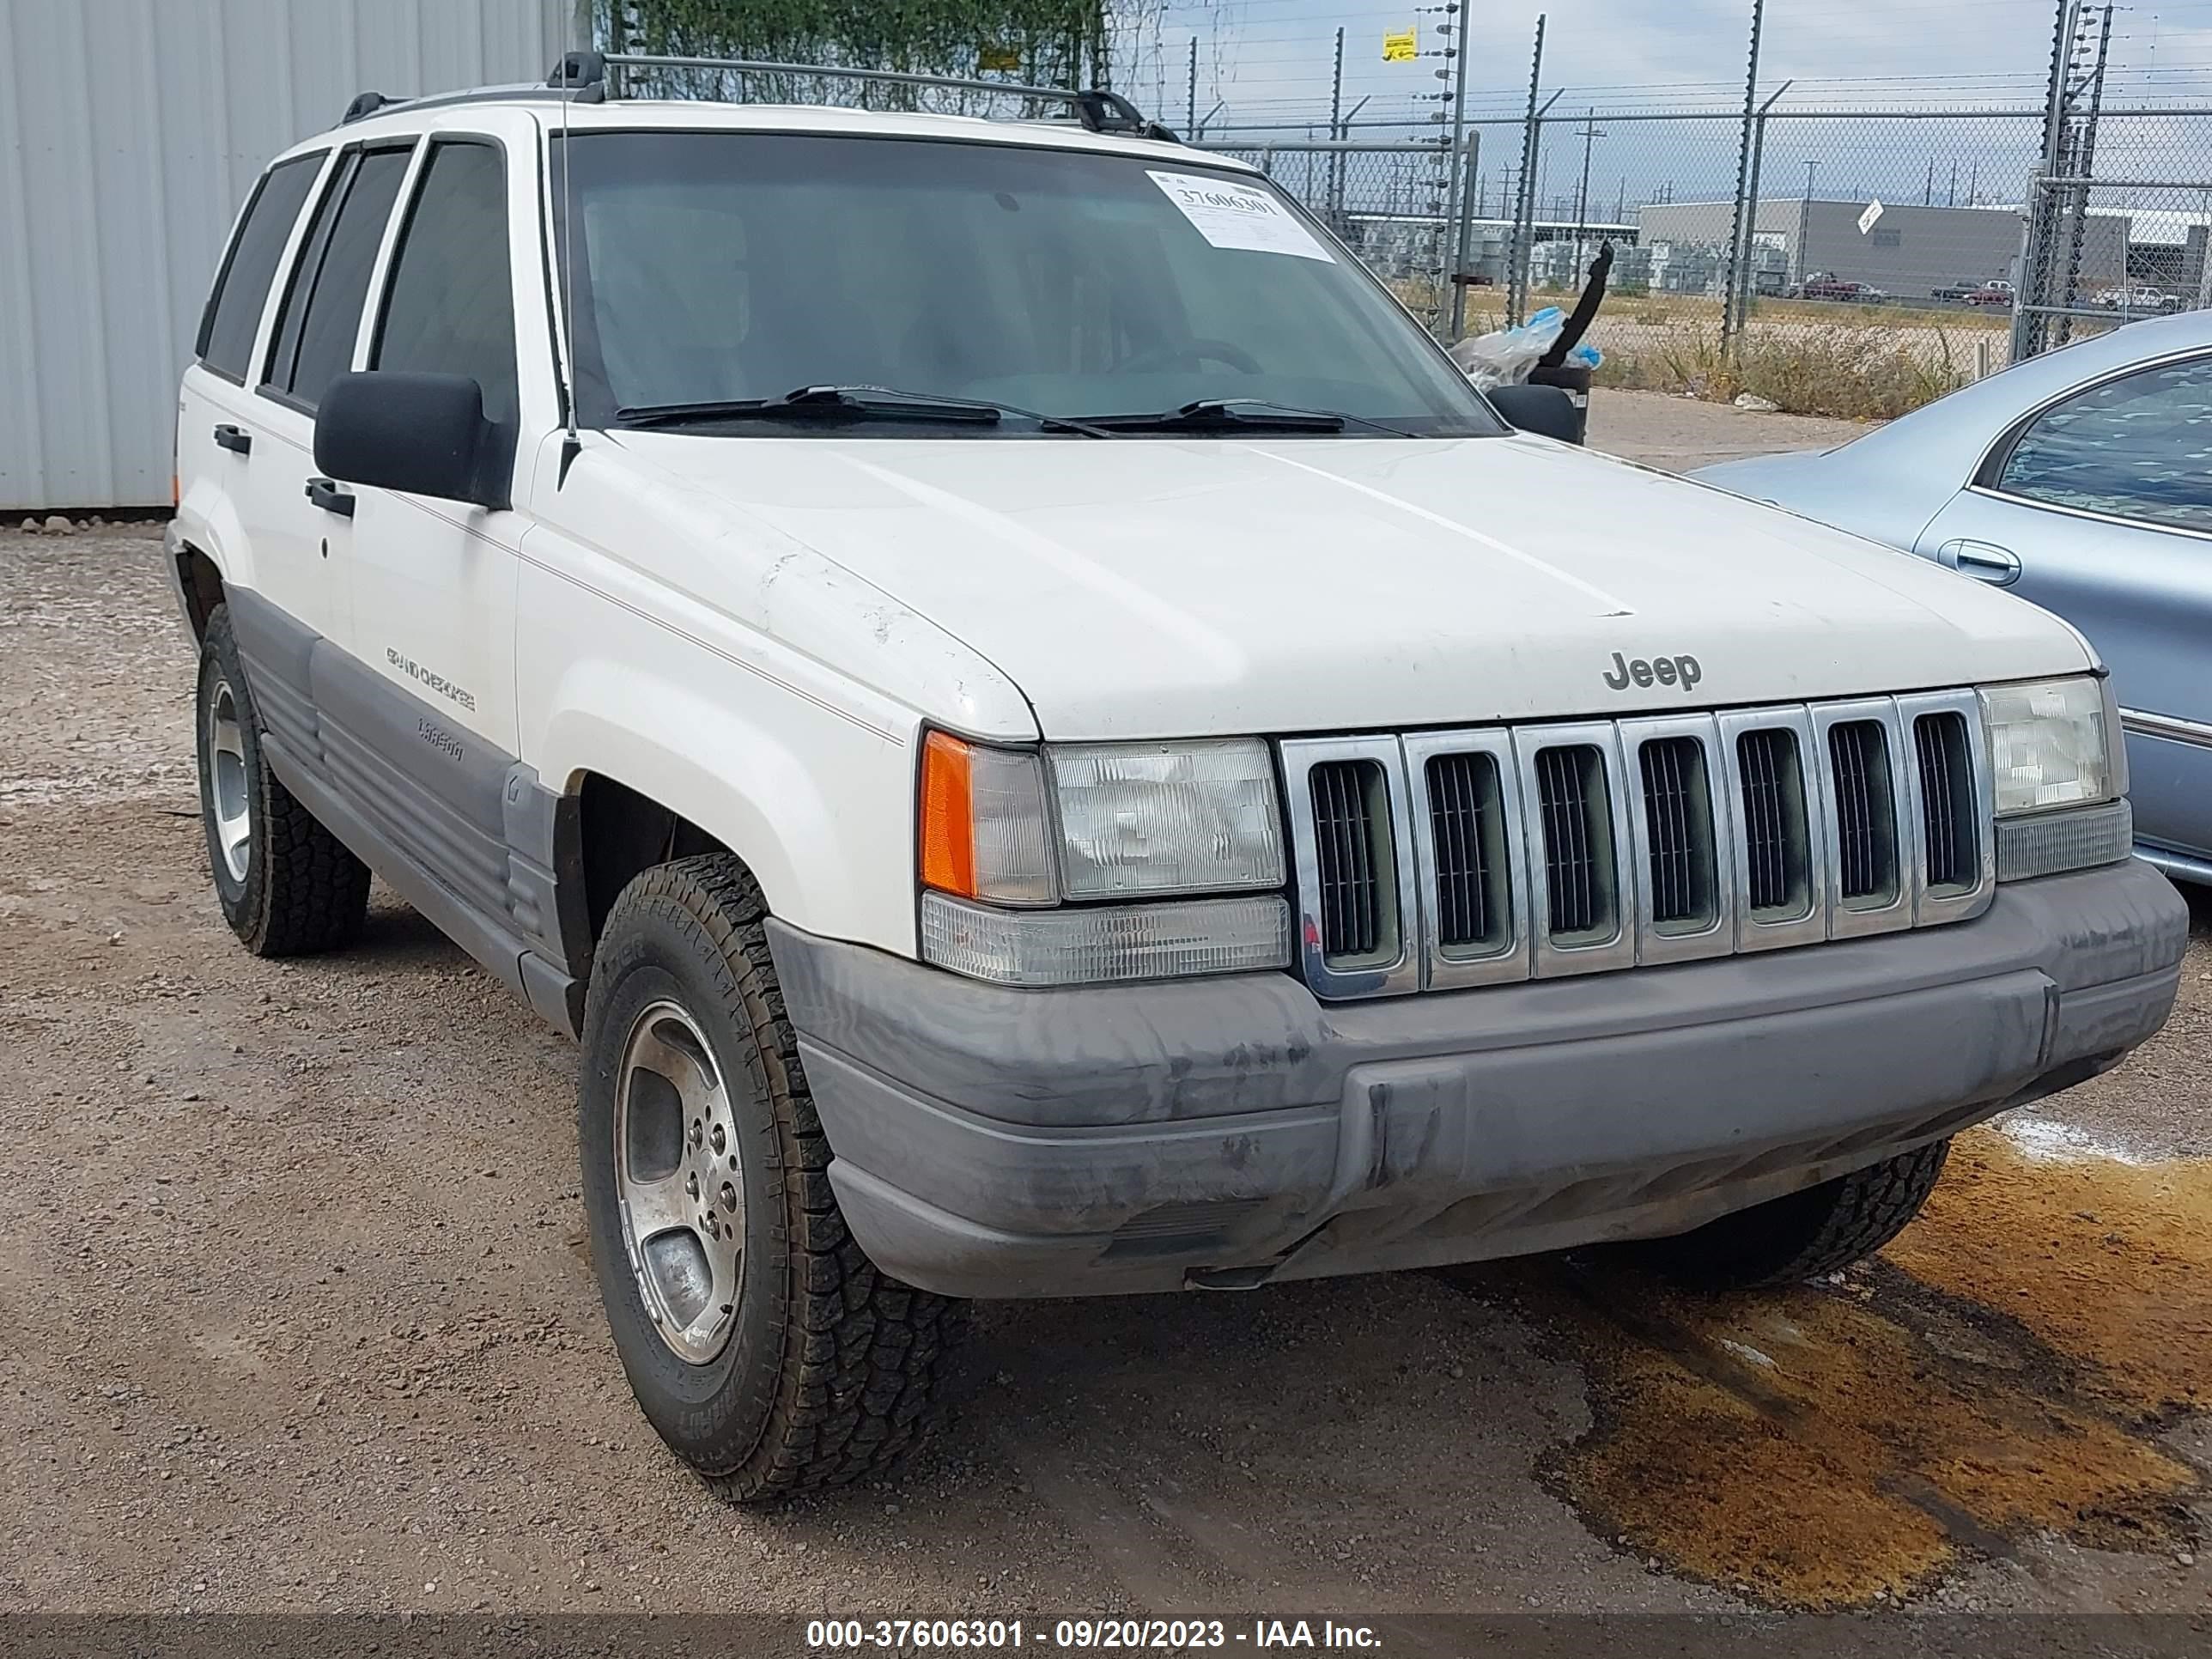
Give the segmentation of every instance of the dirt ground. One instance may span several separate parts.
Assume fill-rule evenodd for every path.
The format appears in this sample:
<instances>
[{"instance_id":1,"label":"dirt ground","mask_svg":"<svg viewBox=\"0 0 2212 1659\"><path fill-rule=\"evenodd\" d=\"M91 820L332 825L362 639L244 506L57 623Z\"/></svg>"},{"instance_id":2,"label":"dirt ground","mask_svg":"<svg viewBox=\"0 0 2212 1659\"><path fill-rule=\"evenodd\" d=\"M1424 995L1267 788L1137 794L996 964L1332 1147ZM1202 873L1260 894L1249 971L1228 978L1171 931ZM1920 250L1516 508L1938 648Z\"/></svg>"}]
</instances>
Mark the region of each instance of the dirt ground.
<instances>
[{"instance_id":1,"label":"dirt ground","mask_svg":"<svg viewBox=\"0 0 2212 1659\"><path fill-rule=\"evenodd\" d=\"M1558 1260L1208 1297L986 1307L944 1430L895 1482L757 1515L723 1508L670 1460L630 1405L583 1256L572 1128L574 1052L380 886L363 945L337 957L264 963L235 946L209 891L189 750L190 668L146 531L29 538L0 525L0 1610L754 1610L786 1615L1237 1611L1720 1610L1753 1607L2203 1611L2212 1605L2212 1419L2201 1415L2212 1370L2212 907L2201 901L2179 1009L2165 1035L2116 1073L1961 1142L1927 1216L1875 1265L1784 1296L1698 1301L1670 1295L1602 1260ZM1675 467L1766 447L1835 442L1850 428L1638 394L1600 394L1595 441Z\"/></svg>"}]
</instances>

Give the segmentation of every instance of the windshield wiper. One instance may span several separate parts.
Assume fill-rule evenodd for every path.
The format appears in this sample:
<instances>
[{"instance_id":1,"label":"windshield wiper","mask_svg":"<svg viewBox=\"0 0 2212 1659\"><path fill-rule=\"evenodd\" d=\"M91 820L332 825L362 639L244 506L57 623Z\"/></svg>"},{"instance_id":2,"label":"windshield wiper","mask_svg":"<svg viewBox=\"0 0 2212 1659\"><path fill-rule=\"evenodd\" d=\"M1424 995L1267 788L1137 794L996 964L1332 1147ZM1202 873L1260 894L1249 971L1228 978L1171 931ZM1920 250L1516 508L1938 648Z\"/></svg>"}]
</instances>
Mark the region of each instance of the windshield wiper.
<instances>
[{"instance_id":1,"label":"windshield wiper","mask_svg":"<svg viewBox=\"0 0 2212 1659\"><path fill-rule=\"evenodd\" d=\"M884 386L856 385L807 385L775 398L717 400L622 407L616 416L625 428L650 428L704 425L748 420L836 422L890 419L989 425L1008 414L1035 421L1047 429L1072 431L1098 438L1112 434L1092 425L1000 403L916 393Z\"/></svg>"},{"instance_id":2,"label":"windshield wiper","mask_svg":"<svg viewBox=\"0 0 2212 1659\"><path fill-rule=\"evenodd\" d=\"M1085 416L1085 423L1112 432L1195 432L1238 430L1338 432L1352 424L1403 438L1415 435L1394 426L1344 412L1294 408L1259 399L1227 398L1195 400L1175 410L1150 414Z\"/></svg>"}]
</instances>

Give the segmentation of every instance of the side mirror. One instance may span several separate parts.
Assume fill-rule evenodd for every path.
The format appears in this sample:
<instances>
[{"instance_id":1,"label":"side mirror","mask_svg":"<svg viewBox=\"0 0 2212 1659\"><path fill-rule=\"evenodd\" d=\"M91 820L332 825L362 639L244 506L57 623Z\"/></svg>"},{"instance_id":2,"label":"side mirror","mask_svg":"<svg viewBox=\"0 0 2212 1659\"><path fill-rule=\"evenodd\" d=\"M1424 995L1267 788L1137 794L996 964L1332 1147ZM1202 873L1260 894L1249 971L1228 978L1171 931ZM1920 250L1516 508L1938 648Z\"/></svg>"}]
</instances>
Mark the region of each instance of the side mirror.
<instances>
[{"instance_id":1,"label":"side mirror","mask_svg":"<svg viewBox=\"0 0 2212 1659\"><path fill-rule=\"evenodd\" d=\"M507 478L495 476L504 446L483 415L481 387L471 377L439 374L372 371L341 374L333 380L316 411L314 465L335 480L499 508L509 505Z\"/></svg>"},{"instance_id":2,"label":"side mirror","mask_svg":"<svg viewBox=\"0 0 2212 1659\"><path fill-rule=\"evenodd\" d=\"M1583 413L1565 390L1557 386L1529 384L1517 384L1498 386L1485 394L1501 417L1516 428L1575 445L1584 441L1585 427Z\"/></svg>"}]
</instances>

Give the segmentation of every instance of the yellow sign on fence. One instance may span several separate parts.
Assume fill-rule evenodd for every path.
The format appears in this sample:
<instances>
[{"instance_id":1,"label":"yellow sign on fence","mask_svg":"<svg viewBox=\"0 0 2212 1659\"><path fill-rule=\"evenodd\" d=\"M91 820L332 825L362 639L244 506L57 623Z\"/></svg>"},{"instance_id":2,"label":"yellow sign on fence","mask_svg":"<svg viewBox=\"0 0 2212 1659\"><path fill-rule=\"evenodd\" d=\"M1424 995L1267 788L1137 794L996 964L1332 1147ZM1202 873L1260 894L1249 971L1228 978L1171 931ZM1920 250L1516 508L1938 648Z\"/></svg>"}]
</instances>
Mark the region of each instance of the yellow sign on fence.
<instances>
[{"instance_id":1,"label":"yellow sign on fence","mask_svg":"<svg viewBox=\"0 0 2212 1659\"><path fill-rule=\"evenodd\" d=\"M1413 61L1419 55L1417 25L1402 32L1386 32L1382 44L1382 56L1385 62Z\"/></svg>"}]
</instances>

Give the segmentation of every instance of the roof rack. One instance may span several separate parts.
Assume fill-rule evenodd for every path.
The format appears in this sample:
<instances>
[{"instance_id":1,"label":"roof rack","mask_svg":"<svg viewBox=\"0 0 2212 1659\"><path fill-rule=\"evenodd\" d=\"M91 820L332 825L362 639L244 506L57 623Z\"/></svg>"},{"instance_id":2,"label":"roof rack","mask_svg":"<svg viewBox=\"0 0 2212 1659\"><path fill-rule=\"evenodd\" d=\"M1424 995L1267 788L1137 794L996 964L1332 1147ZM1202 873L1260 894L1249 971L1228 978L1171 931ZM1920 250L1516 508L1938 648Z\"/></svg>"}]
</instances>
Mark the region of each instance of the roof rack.
<instances>
[{"instance_id":1,"label":"roof rack","mask_svg":"<svg viewBox=\"0 0 2212 1659\"><path fill-rule=\"evenodd\" d=\"M1146 118L1125 96L1104 88L1078 89L843 66L648 54L604 54L594 51L567 53L549 78L547 86L570 91L580 103L620 96L609 70L692 69L737 73L818 76L1050 101L1068 105L1085 130L1176 143L1173 131Z\"/></svg>"},{"instance_id":2,"label":"roof rack","mask_svg":"<svg viewBox=\"0 0 2212 1659\"><path fill-rule=\"evenodd\" d=\"M605 97L605 88L599 84L583 84L564 91L556 76L545 82L495 85L416 97L392 97L370 89L357 94L346 107L339 125L348 125L375 114L402 108L411 109L522 99L569 100L580 103L598 103Z\"/></svg>"},{"instance_id":3,"label":"roof rack","mask_svg":"<svg viewBox=\"0 0 2212 1659\"><path fill-rule=\"evenodd\" d=\"M821 76L1051 101L1069 106L1078 123L1088 131L1125 135L1170 143L1179 142L1172 131L1147 118L1123 95L1103 88L1077 89L832 65L578 51L565 54L544 82L496 86L414 98L393 98L375 91L362 91L348 104L339 125L348 125L386 111L531 97L562 99L581 104L596 104L620 96L609 69L699 69L739 73Z\"/></svg>"}]
</instances>

